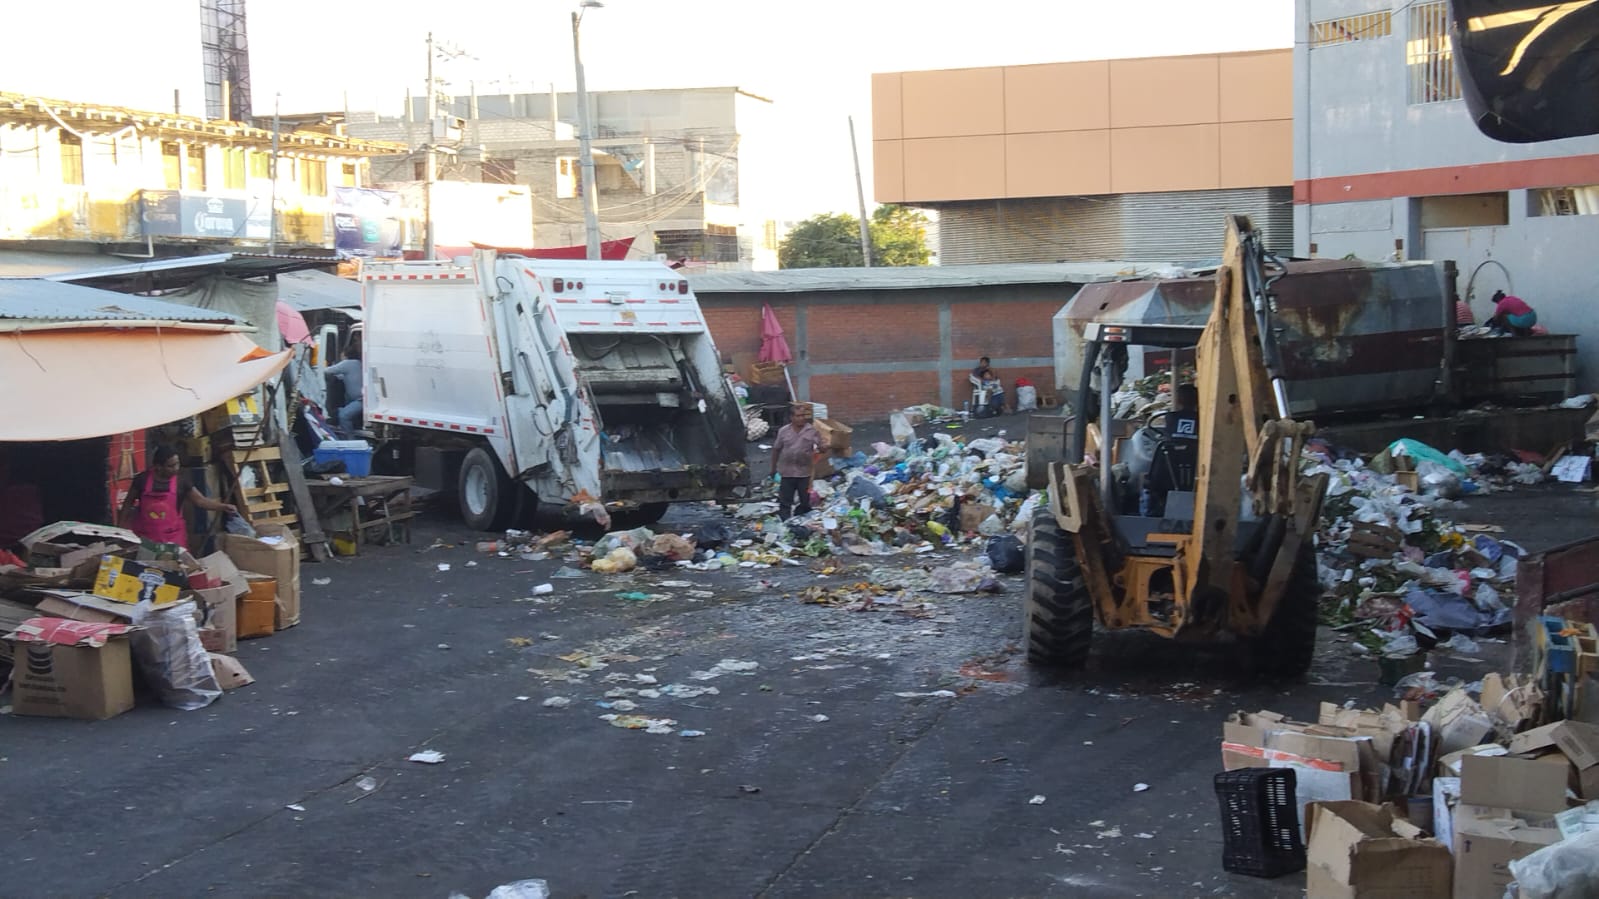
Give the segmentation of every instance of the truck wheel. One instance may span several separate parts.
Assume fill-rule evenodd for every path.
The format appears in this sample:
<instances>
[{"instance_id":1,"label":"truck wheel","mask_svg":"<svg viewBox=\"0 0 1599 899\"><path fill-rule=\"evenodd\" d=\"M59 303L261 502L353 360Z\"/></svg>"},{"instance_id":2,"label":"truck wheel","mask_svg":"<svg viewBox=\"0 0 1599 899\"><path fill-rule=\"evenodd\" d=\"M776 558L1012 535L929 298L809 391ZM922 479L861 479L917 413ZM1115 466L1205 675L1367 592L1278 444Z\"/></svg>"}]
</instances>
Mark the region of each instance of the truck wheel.
<instances>
[{"instance_id":1,"label":"truck wheel","mask_svg":"<svg viewBox=\"0 0 1599 899\"><path fill-rule=\"evenodd\" d=\"M1303 675L1310 667L1313 659L1319 619L1319 600L1322 592L1318 576L1315 549L1307 542L1301 546L1287 585L1274 616L1255 642L1255 663L1259 674L1277 678L1294 678Z\"/></svg>"},{"instance_id":2,"label":"truck wheel","mask_svg":"<svg viewBox=\"0 0 1599 899\"><path fill-rule=\"evenodd\" d=\"M499 463L485 447L476 447L467 453L460 470L458 496L463 519L473 529L485 531L503 531L512 523L518 510L519 498L515 491L522 488L504 474Z\"/></svg>"},{"instance_id":3,"label":"truck wheel","mask_svg":"<svg viewBox=\"0 0 1599 899\"><path fill-rule=\"evenodd\" d=\"M1077 668L1082 667L1088 659L1093 629L1093 603L1077 559L1076 538L1062 530L1052 514L1046 510L1039 510L1033 519L1027 559L1028 592L1024 613L1028 662L1033 664Z\"/></svg>"}]
</instances>

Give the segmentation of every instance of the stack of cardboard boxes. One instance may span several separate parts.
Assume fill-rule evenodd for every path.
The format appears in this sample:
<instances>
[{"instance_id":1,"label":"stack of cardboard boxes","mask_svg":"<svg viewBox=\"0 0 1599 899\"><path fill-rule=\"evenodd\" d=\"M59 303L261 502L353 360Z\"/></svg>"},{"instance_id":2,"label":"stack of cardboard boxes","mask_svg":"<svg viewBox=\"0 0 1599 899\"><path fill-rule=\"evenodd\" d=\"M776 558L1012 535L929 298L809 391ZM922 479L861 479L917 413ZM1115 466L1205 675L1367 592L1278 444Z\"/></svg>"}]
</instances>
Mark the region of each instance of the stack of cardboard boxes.
<instances>
[{"instance_id":1,"label":"stack of cardboard boxes","mask_svg":"<svg viewBox=\"0 0 1599 899\"><path fill-rule=\"evenodd\" d=\"M1250 766L1294 769L1306 850L1309 899L1383 895L1471 899L1501 899L1512 880L1511 863L1599 825L1599 725L1569 720L1529 729L1543 702L1531 678L1491 676L1484 678L1481 704L1460 687L1447 693L1422 715L1416 703L1386 706L1382 711L1347 709L1323 702L1316 724L1296 722L1274 712L1234 713L1223 726L1223 765L1229 770Z\"/></svg>"},{"instance_id":2,"label":"stack of cardboard boxes","mask_svg":"<svg viewBox=\"0 0 1599 899\"><path fill-rule=\"evenodd\" d=\"M198 651L211 652L212 669L220 684L229 689L252 681L247 672L230 655L241 636L264 635L299 623L299 543L288 529L264 526L256 537L224 536L222 551L197 559L186 552L158 558L129 530L62 521L23 538L27 567L0 572L0 592L5 598L0 624L13 666L13 709L16 714L99 719L117 715L133 706L131 658L126 633L134 628L134 607L144 602L153 614L194 616ZM253 584L265 585L265 627L240 633L241 611L247 612ZM109 626L82 635L60 622Z\"/></svg>"}]
</instances>

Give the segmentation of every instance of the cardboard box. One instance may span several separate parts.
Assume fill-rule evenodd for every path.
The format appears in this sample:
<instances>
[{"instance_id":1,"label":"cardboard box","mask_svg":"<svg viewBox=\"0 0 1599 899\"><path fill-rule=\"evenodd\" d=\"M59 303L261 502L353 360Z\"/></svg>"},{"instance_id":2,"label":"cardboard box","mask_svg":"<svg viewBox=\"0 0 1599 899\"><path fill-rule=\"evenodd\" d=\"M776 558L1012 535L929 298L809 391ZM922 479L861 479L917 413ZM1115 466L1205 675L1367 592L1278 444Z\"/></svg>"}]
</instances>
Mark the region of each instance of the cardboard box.
<instances>
[{"instance_id":1,"label":"cardboard box","mask_svg":"<svg viewBox=\"0 0 1599 899\"><path fill-rule=\"evenodd\" d=\"M830 453L835 456L848 456L852 454L851 439L853 429L845 424L829 419L817 419L814 423L825 445Z\"/></svg>"},{"instance_id":2,"label":"cardboard box","mask_svg":"<svg viewBox=\"0 0 1599 899\"><path fill-rule=\"evenodd\" d=\"M236 599L236 633L238 638L248 638L272 635L276 631L275 622L277 610L276 597L277 593L275 580L264 576L250 576L250 591Z\"/></svg>"},{"instance_id":3,"label":"cardboard box","mask_svg":"<svg viewBox=\"0 0 1599 899\"><path fill-rule=\"evenodd\" d=\"M1599 726L1574 721L1562 721L1524 732L1514 737L1509 747L1512 754L1535 752L1553 746L1558 747L1579 771L1599 765Z\"/></svg>"},{"instance_id":4,"label":"cardboard box","mask_svg":"<svg viewBox=\"0 0 1599 899\"><path fill-rule=\"evenodd\" d=\"M222 535L221 548L240 570L271 576L276 580L277 629L283 629L300 624L300 544L292 531L280 525L262 524L255 527L259 536L274 539L276 543L235 535Z\"/></svg>"},{"instance_id":5,"label":"cardboard box","mask_svg":"<svg viewBox=\"0 0 1599 899\"><path fill-rule=\"evenodd\" d=\"M1388 808L1357 801L1313 803L1306 812L1310 827L1307 839L1307 899L1450 899L1453 864L1448 849L1438 841L1424 838L1420 830L1404 820L1395 818Z\"/></svg>"},{"instance_id":6,"label":"cardboard box","mask_svg":"<svg viewBox=\"0 0 1599 899\"><path fill-rule=\"evenodd\" d=\"M1501 899L1512 878L1508 864L1560 840L1560 834L1552 818L1466 804L1462 804L1456 809L1454 817L1454 878L1457 886L1456 899Z\"/></svg>"},{"instance_id":7,"label":"cardboard box","mask_svg":"<svg viewBox=\"0 0 1599 899\"><path fill-rule=\"evenodd\" d=\"M1493 722L1480 705L1467 694L1463 686L1450 691L1424 715L1422 720L1430 726L1436 740L1437 754L1441 755L1487 742L1493 733Z\"/></svg>"},{"instance_id":8,"label":"cardboard box","mask_svg":"<svg viewBox=\"0 0 1599 899\"><path fill-rule=\"evenodd\" d=\"M960 511L959 522L961 533L967 533L976 532L983 521L997 512L996 508L989 504L966 501Z\"/></svg>"},{"instance_id":9,"label":"cardboard box","mask_svg":"<svg viewBox=\"0 0 1599 899\"><path fill-rule=\"evenodd\" d=\"M1506 756L1468 755L1461 760L1461 801L1467 805L1497 808L1512 808L1550 814L1565 810L1567 805L1565 798L1570 769L1563 758L1556 757L1557 764L1549 764L1544 761Z\"/></svg>"},{"instance_id":10,"label":"cardboard box","mask_svg":"<svg viewBox=\"0 0 1599 899\"><path fill-rule=\"evenodd\" d=\"M1374 737L1343 728L1294 722L1276 713L1263 711L1256 713L1236 713L1223 725L1223 764L1228 771L1241 767L1285 767L1295 770L1297 795L1302 804L1314 801L1366 800L1380 801L1384 793L1386 766L1376 753Z\"/></svg>"},{"instance_id":11,"label":"cardboard box","mask_svg":"<svg viewBox=\"0 0 1599 899\"><path fill-rule=\"evenodd\" d=\"M37 605L37 612L41 615L86 622L111 623L131 623L133 607L127 603L98 596L65 590L34 591L34 596L42 596Z\"/></svg>"},{"instance_id":12,"label":"cardboard box","mask_svg":"<svg viewBox=\"0 0 1599 899\"><path fill-rule=\"evenodd\" d=\"M1433 779L1432 826L1434 838L1444 845L1452 848L1454 844L1454 829L1453 820L1455 811L1460 803L1460 778L1439 776Z\"/></svg>"},{"instance_id":13,"label":"cardboard box","mask_svg":"<svg viewBox=\"0 0 1599 899\"><path fill-rule=\"evenodd\" d=\"M234 427L252 428L260 425L262 420L259 402L253 392L229 400L217 407L206 411L202 417L202 425L206 433L210 434Z\"/></svg>"},{"instance_id":14,"label":"cardboard box","mask_svg":"<svg viewBox=\"0 0 1599 899\"><path fill-rule=\"evenodd\" d=\"M147 600L158 606L173 604L188 586L187 576L177 572L168 571L151 564L132 561L116 556L103 556L93 587L94 594L121 602L132 604Z\"/></svg>"},{"instance_id":15,"label":"cardboard box","mask_svg":"<svg viewBox=\"0 0 1599 899\"><path fill-rule=\"evenodd\" d=\"M198 599L196 606L198 620L197 624L201 643L208 651L230 653L237 650L238 626L236 597L231 586L225 586L194 591Z\"/></svg>"},{"instance_id":16,"label":"cardboard box","mask_svg":"<svg viewBox=\"0 0 1599 899\"><path fill-rule=\"evenodd\" d=\"M134 707L128 625L72 621L52 618L33 618L5 639L13 642L14 657L12 709L15 714L100 720L113 717Z\"/></svg>"}]
</instances>

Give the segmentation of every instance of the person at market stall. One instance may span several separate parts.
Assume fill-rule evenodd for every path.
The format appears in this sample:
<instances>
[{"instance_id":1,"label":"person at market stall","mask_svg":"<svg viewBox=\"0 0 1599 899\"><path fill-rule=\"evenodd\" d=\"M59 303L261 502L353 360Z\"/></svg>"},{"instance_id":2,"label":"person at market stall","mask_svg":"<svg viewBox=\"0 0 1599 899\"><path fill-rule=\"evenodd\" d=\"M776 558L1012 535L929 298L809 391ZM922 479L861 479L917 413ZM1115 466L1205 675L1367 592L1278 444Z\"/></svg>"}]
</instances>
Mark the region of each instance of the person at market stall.
<instances>
[{"instance_id":1,"label":"person at market stall","mask_svg":"<svg viewBox=\"0 0 1599 899\"><path fill-rule=\"evenodd\" d=\"M1507 295L1503 290L1493 293L1494 312L1487 322L1490 326L1517 336L1531 336L1537 323L1537 313L1522 299L1513 295Z\"/></svg>"},{"instance_id":2,"label":"person at market stall","mask_svg":"<svg viewBox=\"0 0 1599 899\"><path fill-rule=\"evenodd\" d=\"M364 423L363 384L363 373L360 345L353 342L345 352L343 360L326 369L326 377L337 380L344 386L344 403L335 413L336 424L345 437L359 430Z\"/></svg>"},{"instance_id":3,"label":"person at market stall","mask_svg":"<svg viewBox=\"0 0 1599 899\"><path fill-rule=\"evenodd\" d=\"M237 506L206 497L180 472L181 462L176 449L163 445L154 452L151 467L133 478L127 497L119 513L119 523L132 531L142 539L154 543L169 543L187 547L188 531L184 513L185 503L210 512L237 513Z\"/></svg>"},{"instance_id":4,"label":"person at market stall","mask_svg":"<svg viewBox=\"0 0 1599 899\"><path fill-rule=\"evenodd\" d=\"M779 519L787 521L791 514L804 515L811 511L809 498L811 478L816 457L822 450L822 440L812 421L812 406L807 403L794 404L789 423L781 428L773 442L772 473L780 479L778 496Z\"/></svg>"}]
</instances>

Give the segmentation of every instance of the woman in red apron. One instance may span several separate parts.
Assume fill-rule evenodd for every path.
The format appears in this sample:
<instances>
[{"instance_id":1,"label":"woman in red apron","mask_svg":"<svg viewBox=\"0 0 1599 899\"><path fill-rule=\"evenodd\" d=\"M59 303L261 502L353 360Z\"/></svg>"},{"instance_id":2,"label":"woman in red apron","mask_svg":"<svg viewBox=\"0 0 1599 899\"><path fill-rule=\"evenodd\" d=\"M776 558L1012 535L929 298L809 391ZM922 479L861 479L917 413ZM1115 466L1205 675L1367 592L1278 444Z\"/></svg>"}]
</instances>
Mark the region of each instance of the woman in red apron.
<instances>
[{"instance_id":1,"label":"woman in red apron","mask_svg":"<svg viewBox=\"0 0 1599 899\"><path fill-rule=\"evenodd\" d=\"M121 523L146 541L154 543L170 543L188 547L187 527L183 512L184 503L190 503L206 511L236 513L236 506L205 497L187 479L180 476L180 459L174 448L162 446L156 450L151 468L135 476L120 514Z\"/></svg>"}]
</instances>

